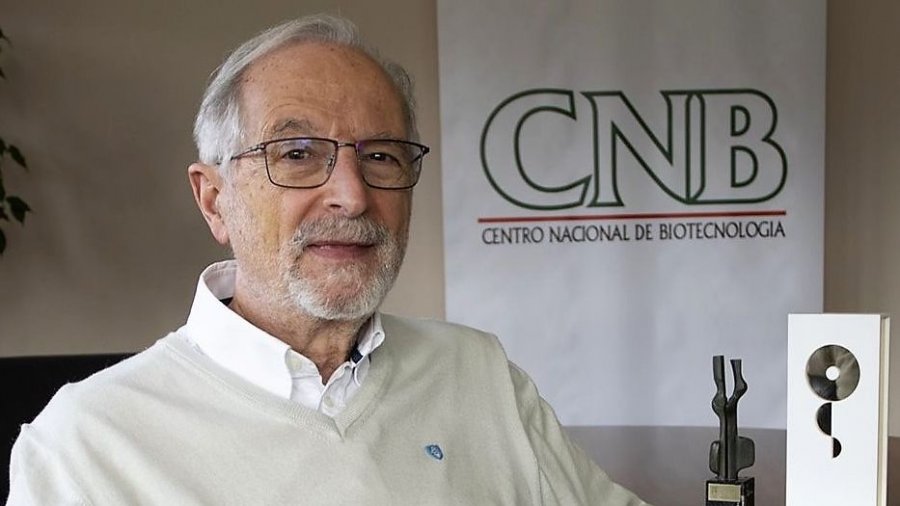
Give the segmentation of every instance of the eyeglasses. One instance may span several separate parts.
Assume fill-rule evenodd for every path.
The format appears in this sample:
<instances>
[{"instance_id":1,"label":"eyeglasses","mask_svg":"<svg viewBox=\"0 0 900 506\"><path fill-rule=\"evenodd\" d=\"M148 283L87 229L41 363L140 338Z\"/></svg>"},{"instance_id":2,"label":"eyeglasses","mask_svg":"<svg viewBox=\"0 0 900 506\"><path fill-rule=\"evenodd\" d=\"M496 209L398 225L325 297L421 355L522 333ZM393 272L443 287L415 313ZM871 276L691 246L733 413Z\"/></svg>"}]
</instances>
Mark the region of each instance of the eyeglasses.
<instances>
[{"instance_id":1,"label":"eyeglasses","mask_svg":"<svg viewBox=\"0 0 900 506\"><path fill-rule=\"evenodd\" d=\"M341 142L332 139L312 137L294 137L264 141L230 158L236 160L261 151L264 155L267 174L271 183L281 187L307 189L322 186L327 182L335 166L338 149L342 147L352 147L355 151L362 178L368 186L379 189L400 190L412 188L419 179L422 159L431 150L427 146L409 141L389 139L373 139L354 142Z\"/></svg>"}]
</instances>

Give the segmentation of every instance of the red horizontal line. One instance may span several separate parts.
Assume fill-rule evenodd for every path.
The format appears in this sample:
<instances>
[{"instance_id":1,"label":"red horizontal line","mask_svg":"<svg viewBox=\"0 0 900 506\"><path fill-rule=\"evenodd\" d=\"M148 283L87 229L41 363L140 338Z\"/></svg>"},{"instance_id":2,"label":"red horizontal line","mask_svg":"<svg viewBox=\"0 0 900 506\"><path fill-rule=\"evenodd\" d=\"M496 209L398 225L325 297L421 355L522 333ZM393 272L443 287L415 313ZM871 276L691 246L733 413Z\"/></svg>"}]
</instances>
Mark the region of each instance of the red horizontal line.
<instances>
[{"instance_id":1,"label":"red horizontal line","mask_svg":"<svg viewBox=\"0 0 900 506\"><path fill-rule=\"evenodd\" d=\"M639 213L592 215L544 216L520 217L484 217L477 219L478 223L512 223L566 221L599 221L622 220L667 219L692 218L715 218L738 217L759 217L784 216L788 213L784 210L770 210L766 211L739 211L717 212L692 212L670 213Z\"/></svg>"}]
</instances>

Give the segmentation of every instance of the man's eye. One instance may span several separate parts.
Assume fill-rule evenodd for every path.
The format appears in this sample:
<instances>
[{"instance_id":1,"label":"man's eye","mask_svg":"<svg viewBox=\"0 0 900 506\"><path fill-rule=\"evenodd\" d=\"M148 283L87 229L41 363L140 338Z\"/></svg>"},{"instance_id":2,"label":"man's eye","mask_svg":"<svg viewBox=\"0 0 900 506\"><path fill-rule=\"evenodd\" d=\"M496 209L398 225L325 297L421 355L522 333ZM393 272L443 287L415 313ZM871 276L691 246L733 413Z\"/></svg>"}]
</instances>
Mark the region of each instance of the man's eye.
<instances>
[{"instance_id":1,"label":"man's eye","mask_svg":"<svg viewBox=\"0 0 900 506\"><path fill-rule=\"evenodd\" d=\"M365 154L365 159L366 161L380 164L401 165L399 159L395 156L389 153L383 152L373 152Z\"/></svg>"},{"instance_id":2,"label":"man's eye","mask_svg":"<svg viewBox=\"0 0 900 506\"><path fill-rule=\"evenodd\" d=\"M313 156L311 152L307 150L301 149L294 149L285 153L282 157L287 159L292 160L300 161L308 159Z\"/></svg>"}]
</instances>

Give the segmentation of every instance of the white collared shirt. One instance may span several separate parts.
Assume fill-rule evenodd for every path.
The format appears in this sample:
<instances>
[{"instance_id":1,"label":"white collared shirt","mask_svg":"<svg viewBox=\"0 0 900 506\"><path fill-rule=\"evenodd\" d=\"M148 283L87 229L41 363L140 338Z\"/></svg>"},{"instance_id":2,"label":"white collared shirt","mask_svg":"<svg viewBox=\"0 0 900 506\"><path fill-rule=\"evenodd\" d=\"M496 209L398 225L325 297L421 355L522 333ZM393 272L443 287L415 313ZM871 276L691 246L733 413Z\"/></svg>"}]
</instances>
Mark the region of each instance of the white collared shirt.
<instances>
[{"instance_id":1,"label":"white collared shirt","mask_svg":"<svg viewBox=\"0 0 900 506\"><path fill-rule=\"evenodd\" d=\"M204 270L200 277L192 307L186 324L177 331L188 337L199 350L221 366L248 381L280 397L293 400L307 407L333 417L341 411L363 382L370 366L370 354L381 345L385 337L379 313L375 313L364 326L351 359L340 365L325 383L316 366L310 359L291 349L289 345L255 326L227 307L222 301L233 297L237 265L234 260L213 263Z\"/></svg>"}]
</instances>

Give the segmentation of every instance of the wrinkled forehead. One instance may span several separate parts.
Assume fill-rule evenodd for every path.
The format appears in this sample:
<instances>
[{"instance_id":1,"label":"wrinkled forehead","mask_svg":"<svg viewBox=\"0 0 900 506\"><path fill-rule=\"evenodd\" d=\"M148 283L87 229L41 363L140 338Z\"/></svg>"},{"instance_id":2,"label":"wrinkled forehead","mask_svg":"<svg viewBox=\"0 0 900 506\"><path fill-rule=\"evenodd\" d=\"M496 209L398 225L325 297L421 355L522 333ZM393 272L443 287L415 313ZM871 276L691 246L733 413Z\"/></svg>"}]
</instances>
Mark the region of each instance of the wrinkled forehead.
<instances>
[{"instance_id":1,"label":"wrinkled forehead","mask_svg":"<svg viewBox=\"0 0 900 506\"><path fill-rule=\"evenodd\" d=\"M285 123L301 121L312 129L329 127L328 123L340 118L352 123L372 123L365 127L377 130L400 129L400 136L407 131L402 97L389 77L377 62L364 53L354 48L333 44L302 42L282 47L268 54L249 66L241 81L241 116L248 131L283 129Z\"/></svg>"}]
</instances>

